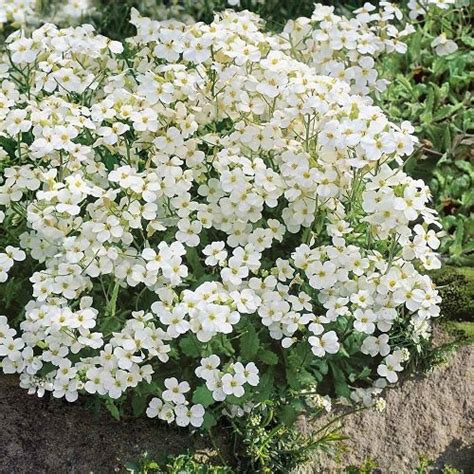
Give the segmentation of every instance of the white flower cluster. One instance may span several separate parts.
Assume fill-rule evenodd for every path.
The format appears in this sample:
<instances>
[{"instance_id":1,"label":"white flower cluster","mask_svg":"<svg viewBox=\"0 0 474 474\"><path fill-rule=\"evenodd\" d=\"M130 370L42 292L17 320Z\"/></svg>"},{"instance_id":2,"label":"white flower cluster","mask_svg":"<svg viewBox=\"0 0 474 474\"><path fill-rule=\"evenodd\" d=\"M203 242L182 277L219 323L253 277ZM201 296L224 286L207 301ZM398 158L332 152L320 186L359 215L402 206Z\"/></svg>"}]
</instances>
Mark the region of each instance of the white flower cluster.
<instances>
[{"instance_id":1,"label":"white flower cluster","mask_svg":"<svg viewBox=\"0 0 474 474\"><path fill-rule=\"evenodd\" d=\"M244 385L248 384L255 387L259 384L259 371L255 364L251 362L244 366L241 362L231 363L227 370L222 371L218 368L221 363L220 357L214 354L206 358L201 359L201 364L195 371L197 377L205 380L207 388L212 392L212 396L215 401L224 401L226 397L232 395L238 397L242 397L245 392Z\"/></svg>"},{"instance_id":2,"label":"white flower cluster","mask_svg":"<svg viewBox=\"0 0 474 474\"><path fill-rule=\"evenodd\" d=\"M236 332L240 322L252 324L288 349L297 342L307 344L316 359L337 356L350 332L362 335L359 355L376 360L374 373L394 383L403 361L390 333L396 323L406 323L414 338L429 331L429 318L439 315L439 297L428 276L421 275L421 268L438 268L435 212L428 208L429 190L421 181L410 178L402 170L403 157L411 153L415 142L410 125L395 126L364 97L352 94L350 85L329 73L318 77L311 66L288 55L293 46L286 40L260 31L260 18L250 13L225 12L210 25L152 21L132 12L137 34L126 46L95 34L91 26L63 29L47 24L26 37L18 32L9 37L0 68L0 138L4 149L0 193L5 225L12 237L2 269L27 252L33 296L26 305L18 333L1 317L0 348L3 372L21 374L21 385L41 395L46 390L73 402L82 391L118 398L136 386L162 380L163 367L172 367L182 380L181 365L175 362L183 336L201 346ZM196 370L216 400L243 396L247 386L259 386L258 365L213 352ZM192 383L166 377L165 391L151 402L147 415L194 426L201 425L204 409L185 400ZM345 28L334 25L328 28L329 53ZM325 7L316 7L314 22L327 16L334 18ZM357 19L352 30L371 31ZM363 93L368 82L357 84Z\"/></svg>"},{"instance_id":3,"label":"white flower cluster","mask_svg":"<svg viewBox=\"0 0 474 474\"><path fill-rule=\"evenodd\" d=\"M409 24L402 31L394 24L401 21L403 16L401 10L394 4L381 0L378 11L375 6L369 3L354 11L356 17L350 19L334 14L334 7L317 4L311 18L302 17L288 23L283 32L288 41L291 54L296 58L312 66L317 73L340 79L351 85L351 91L356 94L366 95L374 90L383 91L387 84L386 80L378 77L375 60L381 53L404 53L407 47L402 39L414 31L413 26Z\"/></svg>"},{"instance_id":4,"label":"white flower cluster","mask_svg":"<svg viewBox=\"0 0 474 474\"><path fill-rule=\"evenodd\" d=\"M173 420L179 426L184 427L190 425L194 427L200 427L204 420L205 410L201 404L197 404L190 406L186 401L185 394L191 390L191 388L188 382L179 382L175 377L165 379L164 384L166 389L162 393L161 398L157 397L152 398L146 412L147 416L151 418L160 417L158 418L172 424Z\"/></svg>"}]
</instances>

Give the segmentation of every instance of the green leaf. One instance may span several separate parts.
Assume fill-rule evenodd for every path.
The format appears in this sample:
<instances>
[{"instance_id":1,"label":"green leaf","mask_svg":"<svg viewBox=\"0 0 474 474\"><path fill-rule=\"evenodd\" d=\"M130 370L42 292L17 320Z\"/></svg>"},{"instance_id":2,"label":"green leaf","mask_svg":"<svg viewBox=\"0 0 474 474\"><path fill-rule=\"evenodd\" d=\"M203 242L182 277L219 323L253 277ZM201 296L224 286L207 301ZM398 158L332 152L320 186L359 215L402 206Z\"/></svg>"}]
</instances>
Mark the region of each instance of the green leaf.
<instances>
[{"instance_id":1,"label":"green leaf","mask_svg":"<svg viewBox=\"0 0 474 474\"><path fill-rule=\"evenodd\" d=\"M341 356L346 358L350 358L350 354L348 352L345 348L345 347L341 345L338 354Z\"/></svg>"},{"instance_id":2,"label":"green leaf","mask_svg":"<svg viewBox=\"0 0 474 474\"><path fill-rule=\"evenodd\" d=\"M262 402L273 398L272 394L274 387L274 376L273 371L268 371L260 378L260 382L258 386L258 393L254 399L258 402Z\"/></svg>"},{"instance_id":3,"label":"green leaf","mask_svg":"<svg viewBox=\"0 0 474 474\"><path fill-rule=\"evenodd\" d=\"M7 152L10 157L10 158L14 158L17 146L16 142L12 139L2 136L0 136L0 147L4 147L2 148Z\"/></svg>"},{"instance_id":4,"label":"green leaf","mask_svg":"<svg viewBox=\"0 0 474 474\"><path fill-rule=\"evenodd\" d=\"M436 121L444 120L445 118L450 116L452 112L453 108L454 107L450 105L446 105L439 108L434 115L433 120Z\"/></svg>"},{"instance_id":5,"label":"green leaf","mask_svg":"<svg viewBox=\"0 0 474 474\"><path fill-rule=\"evenodd\" d=\"M137 417L143 414L145 411L147 404L147 402L146 397L141 394L137 392L134 392L132 398L131 404L132 404L133 415Z\"/></svg>"},{"instance_id":6,"label":"green leaf","mask_svg":"<svg viewBox=\"0 0 474 474\"><path fill-rule=\"evenodd\" d=\"M109 399L108 398L105 402L105 405L107 409L115 420L120 420L120 412L118 408L115 404L113 400Z\"/></svg>"},{"instance_id":7,"label":"green leaf","mask_svg":"<svg viewBox=\"0 0 474 474\"><path fill-rule=\"evenodd\" d=\"M412 92L412 85L408 79L407 79L402 75L398 75L397 78L397 82L402 85L405 90L410 93Z\"/></svg>"},{"instance_id":8,"label":"green leaf","mask_svg":"<svg viewBox=\"0 0 474 474\"><path fill-rule=\"evenodd\" d=\"M215 417L212 413L208 412L206 412L204 416L204 420L202 426L203 429L207 430L213 427L217 424L217 421Z\"/></svg>"},{"instance_id":9,"label":"green leaf","mask_svg":"<svg viewBox=\"0 0 474 474\"><path fill-rule=\"evenodd\" d=\"M322 380L322 375L315 371L312 373L305 369L301 367L295 368L290 368L288 367L286 371L286 379L289 386L294 390L301 390L313 385L317 382Z\"/></svg>"},{"instance_id":10,"label":"green leaf","mask_svg":"<svg viewBox=\"0 0 474 474\"><path fill-rule=\"evenodd\" d=\"M258 359L262 362L268 365L274 365L278 364L278 355L273 352L269 350L263 350L258 353Z\"/></svg>"},{"instance_id":11,"label":"green leaf","mask_svg":"<svg viewBox=\"0 0 474 474\"><path fill-rule=\"evenodd\" d=\"M207 349L213 353L218 353L223 354L228 356L232 356L235 352L235 351L229 337L221 334L214 337L209 344Z\"/></svg>"},{"instance_id":12,"label":"green leaf","mask_svg":"<svg viewBox=\"0 0 474 474\"><path fill-rule=\"evenodd\" d=\"M448 126L445 128L444 135L444 146L446 150L450 150L451 148L452 142L450 129Z\"/></svg>"},{"instance_id":13,"label":"green leaf","mask_svg":"<svg viewBox=\"0 0 474 474\"><path fill-rule=\"evenodd\" d=\"M119 162L118 158L114 155L113 155L108 152L107 151L103 161L108 171L112 171L114 168Z\"/></svg>"},{"instance_id":14,"label":"green leaf","mask_svg":"<svg viewBox=\"0 0 474 474\"><path fill-rule=\"evenodd\" d=\"M190 265L192 269L193 276L198 280L205 274L205 270L201 262L201 260L195 247L189 247L186 256L187 261Z\"/></svg>"},{"instance_id":15,"label":"green leaf","mask_svg":"<svg viewBox=\"0 0 474 474\"><path fill-rule=\"evenodd\" d=\"M287 357L289 370L296 370L308 366L314 359L311 354L311 350L309 344L305 342L301 342L293 346L290 352Z\"/></svg>"},{"instance_id":16,"label":"green leaf","mask_svg":"<svg viewBox=\"0 0 474 474\"><path fill-rule=\"evenodd\" d=\"M253 360L258 352L260 345L260 341L257 333L254 326L250 323L246 332L241 336L240 341L240 349L241 355L244 359L249 360Z\"/></svg>"},{"instance_id":17,"label":"green leaf","mask_svg":"<svg viewBox=\"0 0 474 474\"><path fill-rule=\"evenodd\" d=\"M425 111L421 116L420 118L422 122L432 123L431 122L433 113L433 109L435 100L435 95L434 86L430 88L429 87L427 98L425 104Z\"/></svg>"},{"instance_id":18,"label":"green leaf","mask_svg":"<svg viewBox=\"0 0 474 474\"><path fill-rule=\"evenodd\" d=\"M191 289L193 289L193 290L197 288L202 284L206 282L212 281L216 281L218 279L216 275L207 273L203 275L198 279L191 285Z\"/></svg>"},{"instance_id":19,"label":"green leaf","mask_svg":"<svg viewBox=\"0 0 474 474\"><path fill-rule=\"evenodd\" d=\"M194 392L192 398L193 403L198 404L200 404L205 408L213 404L214 400L212 396L212 392L204 385L200 385Z\"/></svg>"},{"instance_id":20,"label":"green leaf","mask_svg":"<svg viewBox=\"0 0 474 474\"><path fill-rule=\"evenodd\" d=\"M334 362L329 363L333 377L333 381L336 394L343 397L348 398L350 397L350 389L346 381L346 378L343 370Z\"/></svg>"},{"instance_id":21,"label":"green leaf","mask_svg":"<svg viewBox=\"0 0 474 474\"><path fill-rule=\"evenodd\" d=\"M369 367L365 367L358 373L352 373L349 375L349 379L351 383L352 383L358 380L363 380L367 379L370 375L372 371Z\"/></svg>"},{"instance_id":22,"label":"green leaf","mask_svg":"<svg viewBox=\"0 0 474 474\"><path fill-rule=\"evenodd\" d=\"M290 405L285 405L281 410L279 414L279 417L282 422L287 426L292 426L296 420L298 416L299 412L295 408L294 406Z\"/></svg>"},{"instance_id":23,"label":"green leaf","mask_svg":"<svg viewBox=\"0 0 474 474\"><path fill-rule=\"evenodd\" d=\"M471 180L474 180L474 166L470 163L467 161L455 161L455 166L459 169L464 172L469 176Z\"/></svg>"},{"instance_id":24,"label":"green leaf","mask_svg":"<svg viewBox=\"0 0 474 474\"><path fill-rule=\"evenodd\" d=\"M441 158L438 154L429 154L421 157L415 156L406 162L405 171L409 174L416 179L423 179L426 183L430 180L437 164Z\"/></svg>"},{"instance_id":25,"label":"green leaf","mask_svg":"<svg viewBox=\"0 0 474 474\"><path fill-rule=\"evenodd\" d=\"M286 379L288 386L292 389L296 391L298 391L302 388L298 379L295 375L295 372L287 368L286 373Z\"/></svg>"},{"instance_id":26,"label":"green leaf","mask_svg":"<svg viewBox=\"0 0 474 474\"><path fill-rule=\"evenodd\" d=\"M446 106L441 107L436 113L433 118L436 122L437 121L443 120L451 116L456 112L464 107L466 105L462 102L458 103L454 105Z\"/></svg>"},{"instance_id":27,"label":"green leaf","mask_svg":"<svg viewBox=\"0 0 474 474\"><path fill-rule=\"evenodd\" d=\"M327 361L323 359L316 359L313 364L322 375L327 375L329 368Z\"/></svg>"},{"instance_id":28,"label":"green leaf","mask_svg":"<svg viewBox=\"0 0 474 474\"><path fill-rule=\"evenodd\" d=\"M434 61L432 71L434 76L438 76L442 74L447 70L449 66L447 61L442 58L439 58Z\"/></svg>"},{"instance_id":29,"label":"green leaf","mask_svg":"<svg viewBox=\"0 0 474 474\"><path fill-rule=\"evenodd\" d=\"M127 471L133 474L138 473L140 472L140 468L139 464L135 461L130 461L132 462L127 462L124 466Z\"/></svg>"},{"instance_id":30,"label":"green leaf","mask_svg":"<svg viewBox=\"0 0 474 474\"><path fill-rule=\"evenodd\" d=\"M315 380L315 375L311 374L309 371L302 369L296 374L296 378L301 388L305 388L315 384L316 378Z\"/></svg>"},{"instance_id":31,"label":"green leaf","mask_svg":"<svg viewBox=\"0 0 474 474\"><path fill-rule=\"evenodd\" d=\"M189 334L181 339L179 342L179 346L184 354L190 357L195 358L200 356L200 348L193 335Z\"/></svg>"},{"instance_id":32,"label":"green leaf","mask_svg":"<svg viewBox=\"0 0 474 474\"><path fill-rule=\"evenodd\" d=\"M465 34L461 36L461 40L463 43L471 48L474 48L474 37L467 34Z\"/></svg>"}]
</instances>

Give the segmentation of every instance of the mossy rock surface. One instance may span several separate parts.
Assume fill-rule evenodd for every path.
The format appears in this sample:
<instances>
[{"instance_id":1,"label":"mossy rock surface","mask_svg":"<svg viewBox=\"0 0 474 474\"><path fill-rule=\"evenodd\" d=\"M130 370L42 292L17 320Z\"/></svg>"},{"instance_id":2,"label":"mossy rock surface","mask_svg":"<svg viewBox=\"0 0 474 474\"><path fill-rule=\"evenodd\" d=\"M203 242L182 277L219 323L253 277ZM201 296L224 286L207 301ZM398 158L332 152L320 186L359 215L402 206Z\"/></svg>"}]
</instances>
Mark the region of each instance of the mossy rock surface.
<instances>
[{"instance_id":1,"label":"mossy rock surface","mask_svg":"<svg viewBox=\"0 0 474 474\"><path fill-rule=\"evenodd\" d=\"M433 272L432 271L431 275L439 290L443 300L441 306L443 316L450 320L474 321L474 267L460 267L446 266Z\"/></svg>"}]
</instances>

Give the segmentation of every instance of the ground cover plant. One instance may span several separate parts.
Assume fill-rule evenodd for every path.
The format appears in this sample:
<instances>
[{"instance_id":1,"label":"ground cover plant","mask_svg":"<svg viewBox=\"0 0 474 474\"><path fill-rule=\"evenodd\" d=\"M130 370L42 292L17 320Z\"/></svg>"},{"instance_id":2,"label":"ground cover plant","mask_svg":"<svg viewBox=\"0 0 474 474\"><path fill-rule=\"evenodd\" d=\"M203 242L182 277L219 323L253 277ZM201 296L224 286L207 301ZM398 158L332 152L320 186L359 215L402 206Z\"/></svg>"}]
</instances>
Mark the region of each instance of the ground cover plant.
<instances>
[{"instance_id":1,"label":"ground cover plant","mask_svg":"<svg viewBox=\"0 0 474 474\"><path fill-rule=\"evenodd\" d=\"M172 19L161 23L131 10L131 39L110 40L87 25L62 29L51 24L11 34L4 44L0 69L1 236L0 275L4 315L0 320L0 351L3 373L19 373L21 386L41 396L46 392L74 403L80 395L95 395L116 418L130 413L207 431L211 438L217 422L234 436L239 471L279 472L305 460L310 450L338 440L337 419L312 438L303 438L292 425L303 412L315 419L341 397L357 407L385 405L380 392L396 381L430 337L430 320L440 314L440 295L426 272L439 268L440 227L436 213L430 206L431 191L418 176L410 177L407 160L421 146L410 123L386 105L393 95L405 100L383 73L384 64L401 64L413 29L396 6L382 2L379 9L368 5L354 11L352 20L335 13L334 8L317 4L310 17L291 20L275 33L255 13L224 11L209 24L193 22L184 8L186 24ZM15 28L15 17L10 11L3 19ZM448 117L463 109L455 104Z\"/></svg>"}]
</instances>

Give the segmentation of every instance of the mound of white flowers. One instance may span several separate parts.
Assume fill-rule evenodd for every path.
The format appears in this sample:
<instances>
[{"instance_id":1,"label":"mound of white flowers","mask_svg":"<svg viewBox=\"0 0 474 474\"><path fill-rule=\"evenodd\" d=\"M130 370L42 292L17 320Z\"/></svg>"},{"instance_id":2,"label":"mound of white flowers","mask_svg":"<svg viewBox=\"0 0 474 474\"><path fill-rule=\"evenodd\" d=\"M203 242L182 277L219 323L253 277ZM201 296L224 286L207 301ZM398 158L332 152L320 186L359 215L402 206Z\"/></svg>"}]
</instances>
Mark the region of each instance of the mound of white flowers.
<instances>
[{"instance_id":1,"label":"mound of white flowers","mask_svg":"<svg viewBox=\"0 0 474 474\"><path fill-rule=\"evenodd\" d=\"M21 386L41 396L46 391L74 402L82 392L122 400L132 393L148 405L147 414L181 425L201 426L205 411L232 411L232 406L249 406L283 384L302 390L315 384L322 394L332 394L331 379L338 377L336 391L366 400L387 382L396 382L412 347L409 342L429 337L429 319L439 314L439 295L422 269L438 268L435 212L428 207L429 191L422 181L410 178L403 170L403 159L413 152L415 141L410 124L393 125L367 97L352 95L348 84L334 77L316 75L313 68L293 58L291 42L285 37L263 33L259 18L248 12L224 12L211 25L153 21L134 12L132 20L138 35L122 44L97 35L89 25L61 30L49 23L25 37L19 31L8 38L0 67L1 244L0 279L11 293L20 289L28 295L17 312L0 317L0 359L4 374L20 373ZM364 368L363 376L352 376L351 367ZM354 63L357 49L355 44L350 60Z\"/></svg>"}]
</instances>

